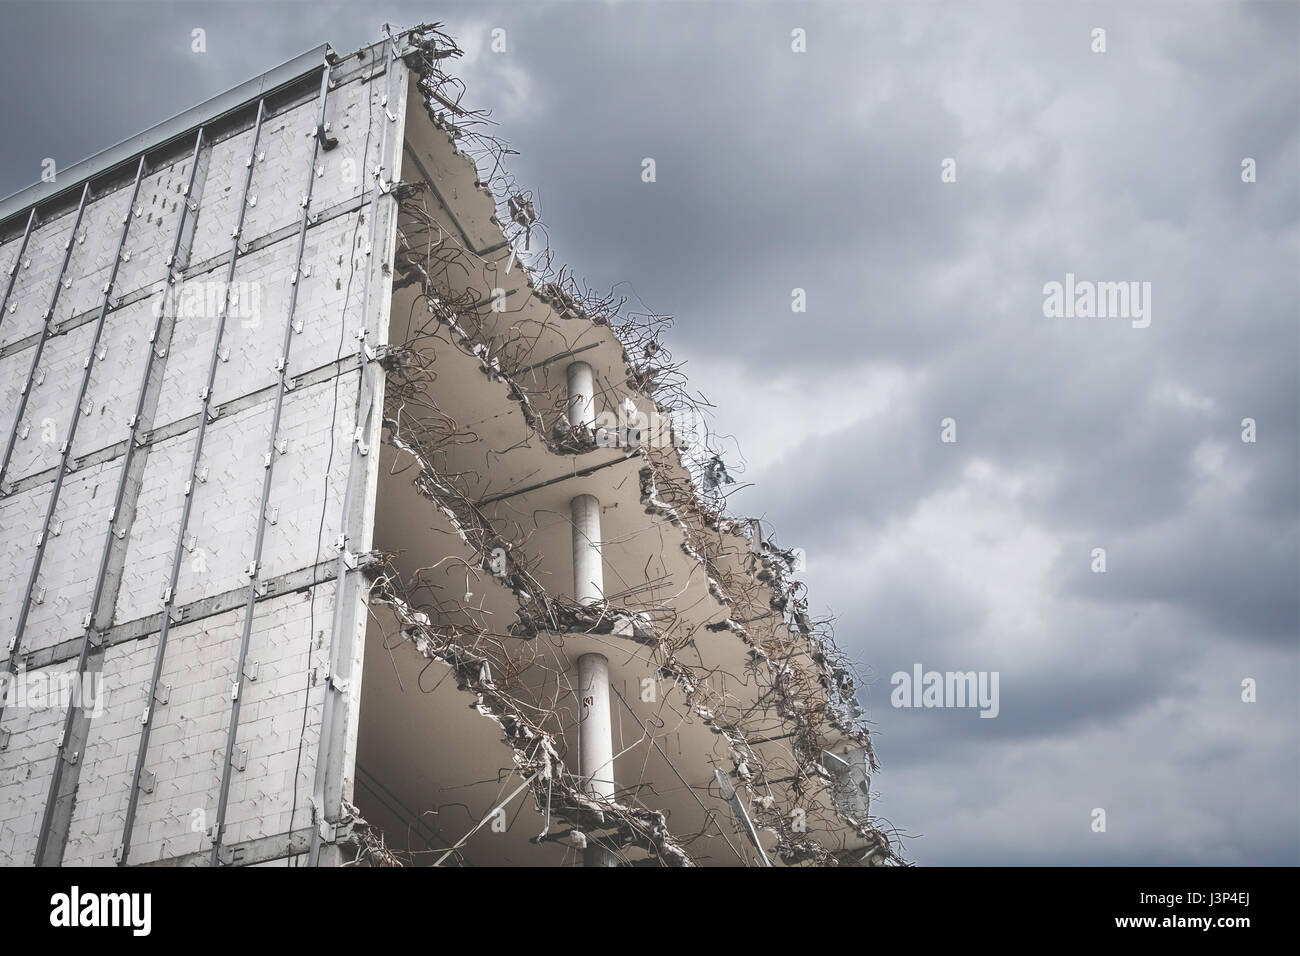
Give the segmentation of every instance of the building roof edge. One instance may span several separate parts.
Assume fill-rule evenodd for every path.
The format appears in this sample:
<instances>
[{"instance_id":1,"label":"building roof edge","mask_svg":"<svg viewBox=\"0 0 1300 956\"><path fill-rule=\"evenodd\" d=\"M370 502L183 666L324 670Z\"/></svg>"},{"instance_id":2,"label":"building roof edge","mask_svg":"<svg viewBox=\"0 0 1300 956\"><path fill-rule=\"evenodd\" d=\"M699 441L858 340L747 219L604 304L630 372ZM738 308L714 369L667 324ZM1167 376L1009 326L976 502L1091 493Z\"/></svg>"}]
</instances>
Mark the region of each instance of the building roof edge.
<instances>
[{"instance_id":1,"label":"building roof edge","mask_svg":"<svg viewBox=\"0 0 1300 956\"><path fill-rule=\"evenodd\" d=\"M210 123L278 89L295 82L323 67L331 50L329 43L324 43L262 74L236 86L58 172L57 182L38 181L0 200L0 233L9 225L9 221L34 205L48 201L147 152L157 148L199 127Z\"/></svg>"}]
</instances>

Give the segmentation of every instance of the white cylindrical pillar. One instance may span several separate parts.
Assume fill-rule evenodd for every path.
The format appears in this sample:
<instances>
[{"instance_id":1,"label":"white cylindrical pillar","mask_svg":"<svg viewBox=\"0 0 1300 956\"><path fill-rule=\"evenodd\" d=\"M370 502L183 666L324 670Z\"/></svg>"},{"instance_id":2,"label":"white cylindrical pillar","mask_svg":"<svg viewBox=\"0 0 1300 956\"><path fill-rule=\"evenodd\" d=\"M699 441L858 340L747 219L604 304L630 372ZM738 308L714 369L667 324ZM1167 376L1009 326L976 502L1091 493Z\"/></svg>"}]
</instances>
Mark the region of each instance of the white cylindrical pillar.
<instances>
[{"instance_id":1,"label":"white cylindrical pillar","mask_svg":"<svg viewBox=\"0 0 1300 956\"><path fill-rule=\"evenodd\" d=\"M602 601L604 596L600 528L600 504L594 496L583 494L571 499L571 512L573 535L574 598L577 603L587 605Z\"/></svg>"},{"instance_id":2,"label":"white cylindrical pillar","mask_svg":"<svg viewBox=\"0 0 1300 956\"><path fill-rule=\"evenodd\" d=\"M611 714L610 710L608 664L607 657L598 653L586 653L578 657L579 721L579 772L585 791L598 799L613 799L615 792ZM584 865L597 867L614 866L618 864L612 853L589 838L584 857Z\"/></svg>"},{"instance_id":3,"label":"white cylindrical pillar","mask_svg":"<svg viewBox=\"0 0 1300 956\"><path fill-rule=\"evenodd\" d=\"M595 428L594 374L591 366L587 362L576 361L567 366L568 400L568 419L571 426L578 427Z\"/></svg>"},{"instance_id":4,"label":"white cylindrical pillar","mask_svg":"<svg viewBox=\"0 0 1300 956\"><path fill-rule=\"evenodd\" d=\"M587 792L598 798L612 799L614 795L612 732L609 693L608 660L604 655L597 653L585 653L578 658L580 705L579 733L580 737L580 774Z\"/></svg>"}]
</instances>

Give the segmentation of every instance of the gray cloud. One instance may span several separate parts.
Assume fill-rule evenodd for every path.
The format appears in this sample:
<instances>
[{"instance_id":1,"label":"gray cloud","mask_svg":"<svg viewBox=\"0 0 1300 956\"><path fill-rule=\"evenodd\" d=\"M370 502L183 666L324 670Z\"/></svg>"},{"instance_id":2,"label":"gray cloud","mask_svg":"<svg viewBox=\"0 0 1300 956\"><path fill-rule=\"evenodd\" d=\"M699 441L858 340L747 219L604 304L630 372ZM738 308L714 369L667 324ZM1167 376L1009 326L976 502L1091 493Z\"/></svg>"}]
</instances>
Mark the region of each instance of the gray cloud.
<instances>
[{"instance_id":1,"label":"gray cloud","mask_svg":"<svg viewBox=\"0 0 1300 956\"><path fill-rule=\"evenodd\" d=\"M1299 510L1300 92L1295 4L1163 4L445 4L436 12L470 50L493 25L508 29L511 53L464 60L470 104L495 108L520 181L534 188L557 255L598 288L619 287L679 321L667 345L688 361L693 385L721 404L717 424L755 458L737 506L769 518L785 542L808 548L812 601L838 613L838 637L876 676L866 695L884 764L876 807L919 838L908 849L922 863L1297 863L1297 680ZM32 182L45 155L66 165L326 40L345 50L372 39L385 19L403 27L431 16L421 5L141 5L5 4L4 59L26 81L0 90L14 136L0 140L0 192ZM888 675L920 661L928 668L1001 671L1002 715L890 709ZM1070 272L1087 279L1151 281L1153 322L1044 318L1042 286ZM903 384L872 406L877 371L894 370ZM1091 834L1088 813L1106 806L1111 832ZM188 53L192 28L208 29L208 55ZM1260 680L1259 703L1240 703L1240 679ZM809 53L790 54L789 30L808 30ZM939 420L957 418L958 443L939 442ZM1089 52L1089 30L1107 28L1108 52ZM943 158L958 160L958 183L939 182ZM809 312L790 312L792 288L807 289ZM1244 417L1258 420L1258 443L1238 439ZM1108 550L1107 574L1092 574L1088 554ZM1240 161L1257 160L1259 182L1241 183ZM657 183L639 182L644 156L657 160ZM777 387L797 412L773 415ZM33 37L60 37L58 58Z\"/></svg>"}]
</instances>

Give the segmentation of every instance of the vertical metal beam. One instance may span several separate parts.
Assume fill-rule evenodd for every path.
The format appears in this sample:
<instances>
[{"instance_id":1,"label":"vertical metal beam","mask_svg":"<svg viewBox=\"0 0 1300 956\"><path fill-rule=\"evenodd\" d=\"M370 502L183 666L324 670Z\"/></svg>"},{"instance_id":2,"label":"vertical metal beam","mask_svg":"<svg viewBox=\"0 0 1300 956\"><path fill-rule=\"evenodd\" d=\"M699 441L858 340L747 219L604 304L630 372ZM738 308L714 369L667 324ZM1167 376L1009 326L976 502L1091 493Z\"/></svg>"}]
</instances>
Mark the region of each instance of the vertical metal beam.
<instances>
[{"instance_id":1,"label":"vertical metal beam","mask_svg":"<svg viewBox=\"0 0 1300 956\"><path fill-rule=\"evenodd\" d=\"M367 260L364 282L357 364L361 377L361 391L343 498L338 557L335 578L335 601L330 633L329 660L311 801L312 827L308 858L311 867L319 864L322 839L340 810L342 792L334 793L335 781L341 779L342 768L337 765L342 756L347 728L345 700L351 674L350 659L340 659L341 635L344 627L345 597L349 573L355 566L349 567L350 553L348 527L359 469L368 450L363 439L369 433L376 392L371 364L367 362L364 337L370 314L372 261L377 235L379 199L389 188L383 178L388 149L388 105L391 99L395 41L389 32L387 47L385 91L381 105L386 113L381 119L381 136L370 200L370 222L366 252Z\"/></svg>"},{"instance_id":2,"label":"vertical metal beam","mask_svg":"<svg viewBox=\"0 0 1300 956\"><path fill-rule=\"evenodd\" d=\"M88 611L83 621L83 637L77 661L75 687L84 688L83 676L87 671L96 636L111 624L112 594L107 609L99 607L104 599L109 563L117 537L115 533L117 523L121 519L130 476L137 450L144 438L143 419L148 388L158 356L157 349L167 312L165 297L148 340L148 350L133 412L127 423L127 438L115 494L109 515ZM37 864L57 865L62 860L63 842L49 843L54 827L67 824L58 818L64 761L58 760L52 776L37 854ZM182 194L181 210L170 254L166 262L168 269L166 296L177 275L173 268L190 210L203 134L202 128L197 135L186 185ZM69 704L64 721L62 739L66 742L74 739L74 721L85 704L74 699Z\"/></svg>"},{"instance_id":3,"label":"vertical metal beam","mask_svg":"<svg viewBox=\"0 0 1300 956\"><path fill-rule=\"evenodd\" d=\"M233 754L237 736L244 684L244 674L260 580L261 563L270 493L277 451L277 442L287 382L291 377L289 366L295 314L306 234L309 223L317 157L323 144L324 115L329 86L330 68L327 62L322 69L317 122L317 135L313 136L306 191L300 220L290 296L284 330L272 422L266 456L252 561L249 566L249 582L229 720L210 861L213 866L219 865L230 788Z\"/></svg>"},{"instance_id":4,"label":"vertical metal beam","mask_svg":"<svg viewBox=\"0 0 1300 956\"><path fill-rule=\"evenodd\" d=\"M192 504L193 483L196 478L213 399L215 377L228 309L230 290L239 256L239 250L261 129L265 116L265 100L259 100L236 223L232 233L231 256L228 265L205 386L201 393L202 401L193 451L183 491L182 513L178 528L167 586L164 592L162 618L142 727L133 773L118 863L127 865L140 791L140 783L149 742L155 701L161 676L173 612L173 605ZM173 270L172 279L178 274Z\"/></svg>"},{"instance_id":5,"label":"vertical metal beam","mask_svg":"<svg viewBox=\"0 0 1300 956\"><path fill-rule=\"evenodd\" d=\"M17 256L10 270L5 292L0 302L0 323L2 323L16 279L36 218L35 205L29 215ZM14 420L8 446L11 450L15 435L21 423L22 410L25 406L27 394L30 390L36 366L33 364L22 392L22 402ZM18 650L18 640L15 635L12 642L9 646L6 667L8 673L14 672ZM4 711L4 695L0 695L0 718ZM59 283L56 279L56 296ZM77 228L74 224L73 239ZM7 450L5 460L9 461Z\"/></svg>"},{"instance_id":6,"label":"vertical metal beam","mask_svg":"<svg viewBox=\"0 0 1300 956\"><path fill-rule=\"evenodd\" d=\"M4 294L0 299L0 325L2 325L9 298L16 283L16 278L35 222L36 214L35 205L30 211L18 251L17 256L9 271L9 276Z\"/></svg>"},{"instance_id":7,"label":"vertical metal beam","mask_svg":"<svg viewBox=\"0 0 1300 956\"><path fill-rule=\"evenodd\" d=\"M76 400L73 407L41 533L41 542L31 570L24 602L20 610L16 633L20 644L24 632L32 594L44 555L44 546L59 498L72 452L86 394L96 361L98 348L120 266L134 211L147 156L141 154L131 191L122 220L122 225L102 299ZM66 760L66 747L79 693L74 692L56 748L57 753L37 844L35 863L40 865L46 853L57 792ZM79 681L90 643L84 638L82 652L79 658L77 675Z\"/></svg>"},{"instance_id":8,"label":"vertical metal beam","mask_svg":"<svg viewBox=\"0 0 1300 956\"><path fill-rule=\"evenodd\" d=\"M67 436L61 449L53 486L47 504L17 621L11 640L7 667L10 674L16 673L18 659L22 652L22 641L30 612L31 600L42 564L50 529L71 455L77 427L107 308L112 282L111 277L104 296L89 354L86 360L78 393L72 412ZM48 336L54 307L71 252L71 246L84 209L89 187L88 182L83 190L77 221L67 243L63 264L51 305L45 316L45 329L36 347L39 354L44 341ZM130 217L143 166L143 156L137 171L134 190L127 210L111 276L115 277ZM24 409L31 382L39 359L38 354L33 360L27 387L23 393L15 429ZM3 703L0 701L0 716L3 716Z\"/></svg>"},{"instance_id":9,"label":"vertical metal beam","mask_svg":"<svg viewBox=\"0 0 1300 956\"><path fill-rule=\"evenodd\" d=\"M63 260L55 280L50 302L43 316L43 328L33 351L33 357L25 383L20 392L20 398L3 456L0 460L0 495L5 494L4 479L9 467L18 432L27 404L46 339L52 336L52 321L77 231L80 226L89 194L90 184L88 180L83 188L73 226L65 243ZM11 649L11 660L17 649Z\"/></svg>"}]
</instances>

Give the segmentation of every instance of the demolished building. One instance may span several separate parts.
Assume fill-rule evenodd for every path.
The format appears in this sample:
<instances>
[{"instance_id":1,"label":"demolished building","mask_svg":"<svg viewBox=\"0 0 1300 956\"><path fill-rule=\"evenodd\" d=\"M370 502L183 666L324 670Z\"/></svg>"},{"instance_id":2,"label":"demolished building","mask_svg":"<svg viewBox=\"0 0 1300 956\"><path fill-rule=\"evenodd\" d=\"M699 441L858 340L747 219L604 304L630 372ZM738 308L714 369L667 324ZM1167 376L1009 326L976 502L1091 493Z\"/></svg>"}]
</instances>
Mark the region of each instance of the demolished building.
<instances>
[{"instance_id":1,"label":"demolished building","mask_svg":"<svg viewBox=\"0 0 1300 956\"><path fill-rule=\"evenodd\" d=\"M807 606L794 551L777 547L762 524L726 514L723 466L660 334L669 322L591 292L552 262L531 196L510 179L485 115L468 109L449 66L461 52L436 26L416 27L344 56L324 46L0 202L0 556L4 699L0 701L0 865L875 865L901 862L895 839L869 812L874 755L855 700L854 668Z\"/></svg>"}]
</instances>

